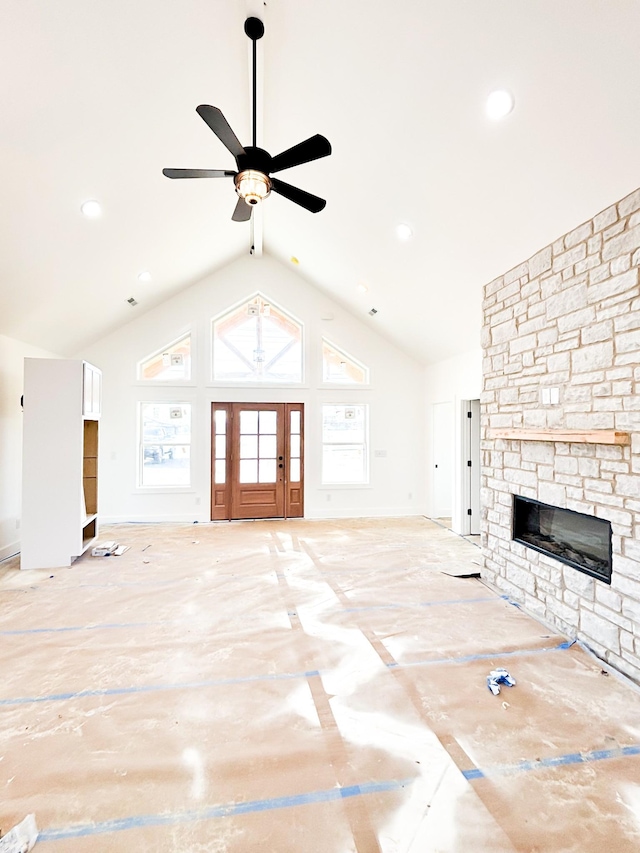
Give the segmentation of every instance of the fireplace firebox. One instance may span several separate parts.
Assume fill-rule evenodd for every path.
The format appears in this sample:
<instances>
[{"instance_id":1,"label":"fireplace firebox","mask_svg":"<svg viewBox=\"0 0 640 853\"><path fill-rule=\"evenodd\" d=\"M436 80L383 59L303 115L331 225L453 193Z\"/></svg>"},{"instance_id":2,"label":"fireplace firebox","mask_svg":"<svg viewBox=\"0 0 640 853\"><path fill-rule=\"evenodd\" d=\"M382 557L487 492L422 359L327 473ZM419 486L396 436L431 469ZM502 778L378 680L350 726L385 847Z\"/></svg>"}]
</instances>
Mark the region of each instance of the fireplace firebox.
<instances>
[{"instance_id":1,"label":"fireplace firebox","mask_svg":"<svg viewBox=\"0 0 640 853\"><path fill-rule=\"evenodd\" d=\"M612 569L612 534L610 522L596 517L549 505L527 498L514 495L512 539L540 552L610 585Z\"/></svg>"}]
</instances>

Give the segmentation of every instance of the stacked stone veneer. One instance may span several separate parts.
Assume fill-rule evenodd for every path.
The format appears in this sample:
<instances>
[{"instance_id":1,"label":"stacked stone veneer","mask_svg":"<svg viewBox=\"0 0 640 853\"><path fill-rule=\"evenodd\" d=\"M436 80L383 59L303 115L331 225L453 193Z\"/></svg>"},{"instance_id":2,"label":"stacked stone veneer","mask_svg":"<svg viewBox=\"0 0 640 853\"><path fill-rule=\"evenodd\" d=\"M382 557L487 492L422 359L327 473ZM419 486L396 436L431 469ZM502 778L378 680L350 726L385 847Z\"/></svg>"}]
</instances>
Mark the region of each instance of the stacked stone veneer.
<instances>
[{"instance_id":1,"label":"stacked stone veneer","mask_svg":"<svg viewBox=\"0 0 640 853\"><path fill-rule=\"evenodd\" d=\"M640 188L486 286L484 295L482 428L483 467L482 478L484 578L537 616L590 646L597 654L640 682ZM613 532L613 574L610 586L511 540L513 493L610 520ZM631 446L491 439L490 429L536 427L575 429L615 429L631 433ZM559 404L543 405L542 389L559 388Z\"/></svg>"}]
</instances>

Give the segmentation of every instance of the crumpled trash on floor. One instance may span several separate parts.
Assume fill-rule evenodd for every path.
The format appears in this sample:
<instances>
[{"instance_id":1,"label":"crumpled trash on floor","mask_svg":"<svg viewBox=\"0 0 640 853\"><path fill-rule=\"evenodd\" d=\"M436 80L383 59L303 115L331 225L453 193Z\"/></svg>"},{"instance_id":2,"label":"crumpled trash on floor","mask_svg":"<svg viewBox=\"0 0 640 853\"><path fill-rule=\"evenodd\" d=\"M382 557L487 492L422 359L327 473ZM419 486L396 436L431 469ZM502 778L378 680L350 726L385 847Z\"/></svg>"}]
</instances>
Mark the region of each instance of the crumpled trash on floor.
<instances>
[{"instance_id":1,"label":"crumpled trash on floor","mask_svg":"<svg viewBox=\"0 0 640 853\"><path fill-rule=\"evenodd\" d=\"M510 687L514 686L517 682L515 680L505 668L498 668L491 671L487 677L487 684L488 688L494 695L498 695L501 689L499 685L504 684Z\"/></svg>"},{"instance_id":2,"label":"crumpled trash on floor","mask_svg":"<svg viewBox=\"0 0 640 853\"><path fill-rule=\"evenodd\" d=\"M29 814L18 824L2 837L0 837L0 853L27 853L31 851L37 839L38 831L34 814Z\"/></svg>"}]
</instances>

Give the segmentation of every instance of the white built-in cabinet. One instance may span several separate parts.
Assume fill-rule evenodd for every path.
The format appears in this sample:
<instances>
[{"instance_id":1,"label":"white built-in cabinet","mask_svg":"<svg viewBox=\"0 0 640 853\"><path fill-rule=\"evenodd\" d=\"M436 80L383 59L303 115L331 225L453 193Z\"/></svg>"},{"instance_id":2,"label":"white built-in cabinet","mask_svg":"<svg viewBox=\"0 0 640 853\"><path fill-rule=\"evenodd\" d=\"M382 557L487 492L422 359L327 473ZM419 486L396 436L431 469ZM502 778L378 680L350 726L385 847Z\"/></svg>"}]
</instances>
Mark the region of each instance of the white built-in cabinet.
<instances>
[{"instance_id":1,"label":"white built-in cabinet","mask_svg":"<svg viewBox=\"0 0 640 853\"><path fill-rule=\"evenodd\" d=\"M23 466L21 540L21 569L68 567L72 562L94 544L98 534L97 496L98 476L98 431L101 401L101 373L99 369L81 360L26 358L25 362L23 412Z\"/></svg>"}]
</instances>

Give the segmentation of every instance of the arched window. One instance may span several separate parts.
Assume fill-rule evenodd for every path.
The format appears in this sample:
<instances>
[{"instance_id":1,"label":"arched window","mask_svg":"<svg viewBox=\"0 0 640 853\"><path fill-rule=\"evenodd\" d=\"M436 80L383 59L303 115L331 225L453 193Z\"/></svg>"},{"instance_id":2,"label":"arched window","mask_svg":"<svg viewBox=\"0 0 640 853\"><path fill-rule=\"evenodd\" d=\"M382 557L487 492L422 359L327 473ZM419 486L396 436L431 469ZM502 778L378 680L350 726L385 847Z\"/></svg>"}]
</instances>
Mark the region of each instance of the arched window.
<instances>
[{"instance_id":1,"label":"arched window","mask_svg":"<svg viewBox=\"0 0 640 853\"><path fill-rule=\"evenodd\" d=\"M179 381L188 381L191 377L191 335L187 334L138 363L138 378L144 380L172 382Z\"/></svg>"},{"instance_id":2,"label":"arched window","mask_svg":"<svg viewBox=\"0 0 640 853\"><path fill-rule=\"evenodd\" d=\"M257 295L213 321L213 379L239 382L302 383L302 324L260 294Z\"/></svg>"},{"instance_id":3,"label":"arched window","mask_svg":"<svg viewBox=\"0 0 640 853\"><path fill-rule=\"evenodd\" d=\"M369 371L366 366L323 337L322 344L323 378L323 382L328 383L351 384L369 384Z\"/></svg>"}]
</instances>

